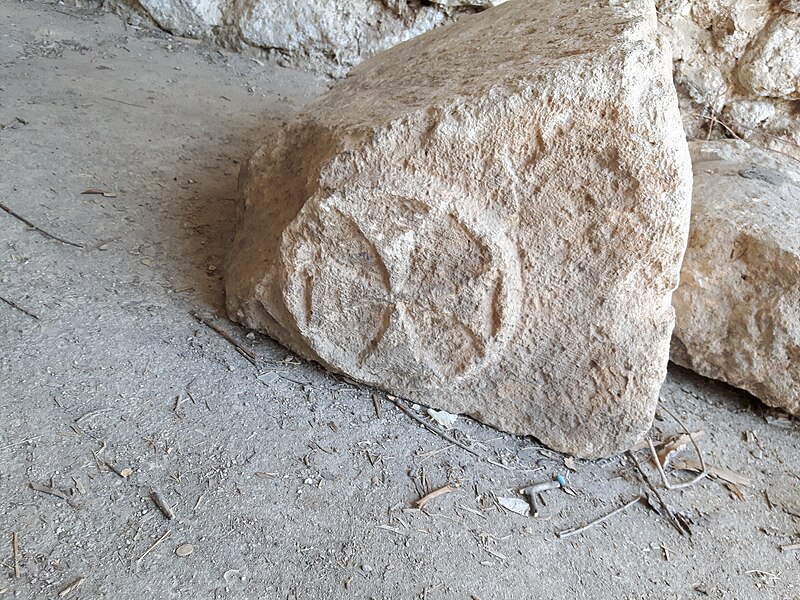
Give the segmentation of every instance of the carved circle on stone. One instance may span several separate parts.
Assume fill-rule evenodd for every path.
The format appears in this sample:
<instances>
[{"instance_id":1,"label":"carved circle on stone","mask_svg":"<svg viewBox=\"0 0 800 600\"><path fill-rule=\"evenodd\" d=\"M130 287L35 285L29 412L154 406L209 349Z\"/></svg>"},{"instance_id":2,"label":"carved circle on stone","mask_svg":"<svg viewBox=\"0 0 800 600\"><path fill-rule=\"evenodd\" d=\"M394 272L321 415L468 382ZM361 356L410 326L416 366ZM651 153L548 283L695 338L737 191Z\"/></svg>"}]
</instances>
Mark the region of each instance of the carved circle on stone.
<instances>
[{"instance_id":1,"label":"carved circle on stone","mask_svg":"<svg viewBox=\"0 0 800 600\"><path fill-rule=\"evenodd\" d=\"M445 383L473 374L495 360L510 338L519 315L521 282L516 248L485 215L474 215L474 204L469 205L470 215L463 214L458 203L430 203L399 194L371 192L369 200L354 201L350 192L347 203L335 193L305 208L314 212L303 220L305 227L297 232L290 227L284 236L282 253L287 280L284 298L301 334L324 362L368 381L379 371L383 382L406 379L409 371L420 373L421 383Z\"/></svg>"}]
</instances>

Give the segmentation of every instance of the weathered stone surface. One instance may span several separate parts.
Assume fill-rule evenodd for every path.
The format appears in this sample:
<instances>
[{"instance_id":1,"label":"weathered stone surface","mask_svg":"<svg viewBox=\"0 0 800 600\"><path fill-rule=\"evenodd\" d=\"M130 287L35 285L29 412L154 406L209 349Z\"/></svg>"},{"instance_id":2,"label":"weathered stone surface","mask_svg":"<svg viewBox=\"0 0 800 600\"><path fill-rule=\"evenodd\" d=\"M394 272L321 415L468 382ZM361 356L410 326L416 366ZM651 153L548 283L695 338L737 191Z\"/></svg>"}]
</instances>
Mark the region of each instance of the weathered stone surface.
<instances>
[{"instance_id":1,"label":"weathered stone surface","mask_svg":"<svg viewBox=\"0 0 800 600\"><path fill-rule=\"evenodd\" d=\"M705 376L722 380L749 391L767 404L800 414L800 164L779 154L760 151L741 141L693 142L691 146L694 165L694 188L690 240L682 270L680 287L673 296L677 319L671 355L674 361Z\"/></svg>"},{"instance_id":2,"label":"weathered stone surface","mask_svg":"<svg viewBox=\"0 0 800 600\"><path fill-rule=\"evenodd\" d=\"M623 450L649 428L666 367L674 314L670 303L688 233L691 170L666 51L656 39L654 6L647 2L523 2L511 2L406 42L365 62L295 120L269 137L242 172L239 226L225 274L230 318L264 331L309 359L394 393L454 413L465 413L508 432L534 435L554 448L590 458Z\"/></svg>"},{"instance_id":3,"label":"weathered stone surface","mask_svg":"<svg viewBox=\"0 0 800 600\"><path fill-rule=\"evenodd\" d=\"M344 76L352 66L383 49L388 48L465 14L502 3L505 0L441 0L430 2L415 0L247 0L108 0L120 12L127 13L134 7L142 10L161 27L177 35L212 39L226 46L239 47L250 46L278 53L286 63L327 73L337 77Z\"/></svg>"},{"instance_id":4,"label":"weathered stone surface","mask_svg":"<svg viewBox=\"0 0 800 600\"><path fill-rule=\"evenodd\" d=\"M800 124L794 104L800 95L800 0L656 0L659 18L673 48L674 72L687 134L691 139L706 139L709 126L713 137L727 137L729 127L735 134L754 143L800 157ZM209 38L231 47L253 47L278 54L282 63L342 77L354 66L379 51L458 18L500 4L506 0L329 0L322 2L315 0L104 0L122 12L130 12L130 6L141 8L165 29L179 35Z\"/></svg>"},{"instance_id":5,"label":"weathered stone surface","mask_svg":"<svg viewBox=\"0 0 800 600\"><path fill-rule=\"evenodd\" d=\"M208 36L223 25L224 21L225 0L135 0L135 3L142 7L153 19L158 25L166 30L179 35L196 38Z\"/></svg>"},{"instance_id":6,"label":"weathered stone surface","mask_svg":"<svg viewBox=\"0 0 800 600\"><path fill-rule=\"evenodd\" d=\"M759 37L750 47L739 65L739 80L754 96L782 98L789 100L800 99L800 14L787 13L779 15L771 21Z\"/></svg>"},{"instance_id":7,"label":"weathered stone surface","mask_svg":"<svg viewBox=\"0 0 800 600\"><path fill-rule=\"evenodd\" d=\"M728 136L730 130L760 146L771 148L800 157L800 124L794 104L800 93L800 19L797 13L798 0L785 0L781 3L768 0L657 0L660 21L669 35L673 52L675 81L679 92L686 131L690 138L705 139L710 126L715 137Z\"/></svg>"},{"instance_id":8,"label":"weathered stone surface","mask_svg":"<svg viewBox=\"0 0 800 600\"><path fill-rule=\"evenodd\" d=\"M316 0L248 0L250 5L238 15L238 27L243 40L252 46L277 49L291 60L317 68L336 76L343 76L355 64L382 49L390 47L443 23L448 17L447 12L436 6L421 6L406 2L384 3L373 0L329 0L323 3Z\"/></svg>"}]
</instances>

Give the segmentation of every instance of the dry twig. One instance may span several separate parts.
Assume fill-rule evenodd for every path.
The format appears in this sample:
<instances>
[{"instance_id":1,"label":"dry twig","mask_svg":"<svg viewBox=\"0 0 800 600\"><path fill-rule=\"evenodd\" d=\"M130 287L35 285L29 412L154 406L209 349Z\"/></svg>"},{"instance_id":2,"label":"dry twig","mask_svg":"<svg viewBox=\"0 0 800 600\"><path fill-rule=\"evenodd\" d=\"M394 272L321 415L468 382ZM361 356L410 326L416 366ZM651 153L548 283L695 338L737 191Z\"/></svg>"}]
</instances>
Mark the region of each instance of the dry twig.
<instances>
[{"instance_id":1,"label":"dry twig","mask_svg":"<svg viewBox=\"0 0 800 600\"><path fill-rule=\"evenodd\" d=\"M415 506L419 509L422 509L427 503L436 498L445 494L455 491L460 487L457 485L447 485L426 494L414 502Z\"/></svg>"},{"instance_id":2,"label":"dry twig","mask_svg":"<svg viewBox=\"0 0 800 600\"><path fill-rule=\"evenodd\" d=\"M450 443L459 447L479 458L481 458L480 454L471 448L462 443L451 436L435 427L414 413L401 402L396 399L392 401L400 410L432 432L435 433Z\"/></svg>"},{"instance_id":3,"label":"dry twig","mask_svg":"<svg viewBox=\"0 0 800 600\"><path fill-rule=\"evenodd\" d=\"M35 314L21 307L14 302L4 297L0 296L0 300L13 308L34 319L39 320L40 318Z\"/></svg>"},{"instance_id":4,"label":"dry twig","mask_svg":"<svg viewBox=\"0 0 800 600\"><path fill-rule=\"evenodd\" d=\"M82 244L75 243L55 235L39 227L21 215L17 213L3 203L0 203L0 208L13 217L19 220L34 230L47 237L65 244L80 248L85 248Z\"/></svg>"},{"instance_id":5,"label":"dry twig","mask_svg":"<svg viewBox=\"0 0 800 600\"><path fill-rule=\"evenodd\" d=\"M80 577L64 588L58 593L58 597L62 598L67 596L80 586L85 580L85 577Z\"/></svg>"},{"instance_id":6,"label":"dry twig","mask_svg":"<svg viewBox=\"0 0 800 600\"><path fill-rule=\"evenodd\" d=\"M209 320L194 312L188 313L199 322L208 327L227 341L241 354L250 362L255 366L257 365L257 356L249 349L240 344L238 341L225 331Z\"/></svg>"},{"instance_id":7,"label":"dry twig","mask_svg":"<svg viewBox=\"0 0 800 600\"><path fill-rule=\"evenodd\" d=\"M672 417L682 429L684 433L688 436L691 442L694 447L700 461L704 466L703 455L696 440L699 436L691 434L686 426L680 418L665 406L662 401L659 407Z\"/></svg>"},{"instance_id":8,"label":"dry twig","mask_svg":"<svg viewBox=\"0 0 800 600\"><path fill-rule=\"evenodd\" d=\"M141 563L144 558L151 552L160 544L171 534L171 530L167 530L166 532L151 545L137 560L137 563Z\"/></svg>"},{"instance_id":9,"label":"dry twig","mask_svg":"<svg viewBox=\"0 0 800 600\"><path fill-rule=\"evenodd\" d=\"M19 555L19 536L17 532L13 532L12 535L12 544L13 564L14 578L20 578Z\"/></svg>"},{"instance_id":10,"label":"dry twig","mask_svg":"<svg viewBox=\"0 0 800 600\"><path fill-rule=\"evenodd\" d=\"M613 516L622 512L644 499L641 495L637 497L609 513L594 520L581 527L569 529L561 531L556 534L559 538L566 538L583 532L606 521Z\"/></svg>"},{"instance_id":11,"label":"dry twig","mask_svg":"<svg viewBox=\"0 0 800 600\"><path fill-rule=\"evenodd\" d=\"M34 437L25 438L16 442L9 443L3 446L0 446L0 451L14 446L23 444L34 441L40 438L42 436L32 436Z\"/></svg>"},{"instance_id":12,"label":"dry twig","mask_svg":"<svg viewBox=\"0 0 800 600\"><path fill-rule=\"evenodd\" d=\"M629 450L627 453L644 482L653 493L659 501L672 524L680 534L691 533L677 518L660 493L654 485L650 481L635 456L633 452Z\"/></svg>"},{"instance_id":13,"label":"dry twig","mask_svg":"<svg viewBox=\"0 0 800 600\"><path fill-rule=\"evenodd\" d=\"M103 413L112 411L112 408L100 408L102 409L97 409L90 411L75 419L73 423L79 424L84 421Z\"/></svg>"},{"instance_id":14,"label":"dry twig","mask_svg":"<svg viewBox=\"0 0 800 600\"><path fill-rule=\"evenodd\" d=\"M738 134L726 123L720 119L712 115L706 115L699 113L694 113L695 115L720 125L735 138L761 150L775 152L784 156L794 161L800 162L800 159L786 152L773 148L768 148L762 147L748 140L743 138ZM759 134L789 145L798 146L798 144L786 139L761 131L745 126L740 123L736 125L754 133Z\"/></svg>"},{"instance_id":15,"label":"dry twig","mask_svg":"<svg viewBox=\"0 0 800 600\"><path fill-rule=\"evenodd\" d=\"M101 96L101 98L110 101L122 104L129 106L141 108L145 109L148 108L142 105L121 100L109 97Z\"/></svg>"},{"instance_id":16,"label":"dry twig","mask_svg":"<svg viewBox=\"0 0 800 600\"><path fill-rule=\"evenodd\" d=\"M60 490L47 486L31 482L29 484L32 489L39 492L55 496L61 499L69 501L70 497L66 494Z\"/></svg>"}]
</instances>

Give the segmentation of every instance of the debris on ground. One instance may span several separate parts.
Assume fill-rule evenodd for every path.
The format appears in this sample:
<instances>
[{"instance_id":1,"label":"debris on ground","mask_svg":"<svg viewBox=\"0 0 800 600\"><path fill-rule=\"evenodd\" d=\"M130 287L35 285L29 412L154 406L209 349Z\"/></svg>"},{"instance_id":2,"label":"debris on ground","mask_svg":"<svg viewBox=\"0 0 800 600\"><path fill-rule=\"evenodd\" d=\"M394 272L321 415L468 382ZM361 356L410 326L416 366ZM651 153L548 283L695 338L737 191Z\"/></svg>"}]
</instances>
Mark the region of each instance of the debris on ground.
<instances>
[{"instance_id":1,"label":"debris on ground","mask_svg":"<svg viewBox=\"0 0 800 600\"><path fill-rule=\"evenodd\" d=\"M419 509L423 509L430 501L445 494L458 490L460 486L458 483L453 485L448 485L441 487L426 494L414 502L415 506Z\"/></svg>"},{"instance_id":2,"label":"debris on ground","mask_svg":"<svg viewBox=\"0 0 800 600\"><path fill-rule=\"evenodd\" d=\"M705 431L699 431L691 434L680 434L672 436L660 443L657 447L660 447L657 452L658 460L662 467L667 467L671 459L694 442L700 439L705 435Z\"/></svg>"},{"instance_id":3,"label":"debris on ground","mask_svg":"<svg viewBox=\"0 0 800 600\"><path fill-rule=\"evenodd\" d=\"M452 429L459 415L455 415L442 410L436 410L428 407L427 413L436 423L445 429L448 430Z\"/></svg>"},{"instance_id":4,"label":"debris on ground","mask_svg":"<svg viewBox=\"0 0 800 600\"><path fill-rule=\"evenodd\" d=\"M712 466L707 467L709 477L721 480L730 484L747 486L751 486L751 479L745 475L729 469ZM680 459L673 462L672 468L676 470L683 470L698 473L702 472L703 468L699 462L692 459Z\"/></svg>"}]
</instances>

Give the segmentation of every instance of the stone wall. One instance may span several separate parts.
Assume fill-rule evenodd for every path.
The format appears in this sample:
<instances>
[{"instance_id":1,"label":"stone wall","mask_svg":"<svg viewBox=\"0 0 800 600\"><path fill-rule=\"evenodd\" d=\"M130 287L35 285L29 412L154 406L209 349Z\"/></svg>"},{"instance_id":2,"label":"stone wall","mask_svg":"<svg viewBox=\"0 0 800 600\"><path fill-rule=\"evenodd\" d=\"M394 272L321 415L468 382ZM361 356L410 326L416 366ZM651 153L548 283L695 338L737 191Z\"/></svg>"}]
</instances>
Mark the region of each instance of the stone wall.
<instances>
[{"instance_id":1,"label":"stone wall","mask_svg":"<svg viewBox=\"0 0 800 600\"><path fill-rule=\"evenodd\" d=\"M776 149L800 159L800 0L656 0L663 31L670 38L685 127L690 138L705 138L712 126L711 137L741 136L757 146ZM384 49L463 16L502 3L506 0L293 0L106 0L108 7L127 15L144 14L164 29L178 35L210 39L232 48L254 47L278 54L285 64L342 78L354 65Z\"/></svg>"},{"instance_id":2,"label":"stone wall","mask_svg":"<svg viewBox=\"0 0 800 600\"><path fill-rule=\"evenodd\" d=\"M719 134L740 136L757 146L774 149L800 158L800 0L658 0L657 5L664 30L670 38L673 51L675 81L681 98L685 127L690 138L702 138L708 134L708 127L713 124L715 137Z\"/></svg>"},{"instance_id":3,"label":"stone wall","mask_svg":"<svg viewBox=\"0 0 800 600\"><path fill-rule=\"evenodd\" d=\"M232 48L254 47L278 54L286 64L322 72L335 77L343 77L351 67L376 53L461 16L498 4L505 0L436 0L432 2L419 0L306 0L107 0L108 7L128 17L132 14L146 15L160 27L174 34L188 37L210 39Z\"/></svg>"}]
</instances>

